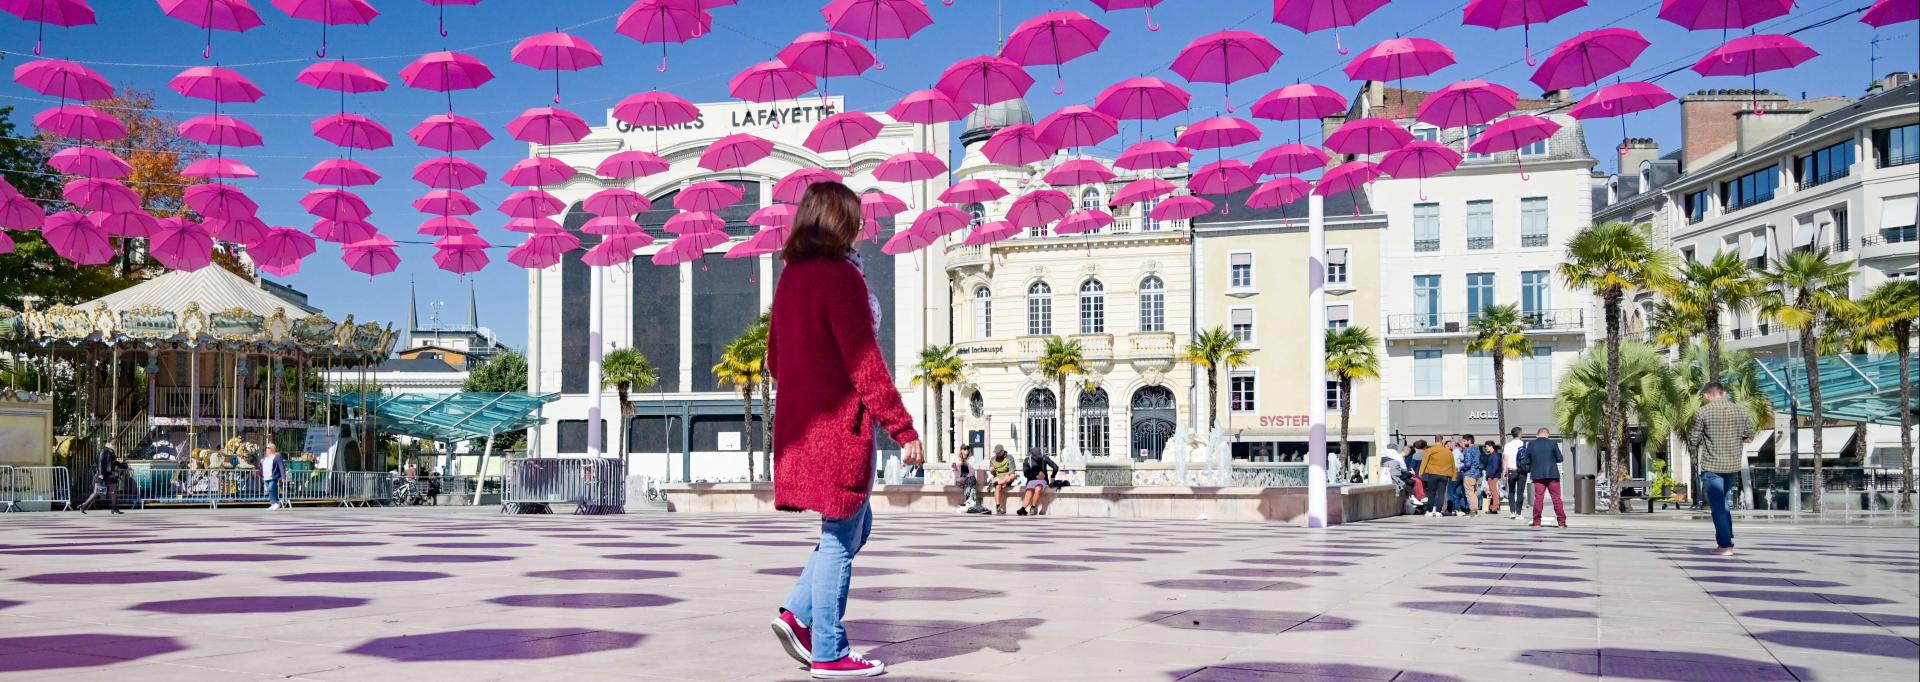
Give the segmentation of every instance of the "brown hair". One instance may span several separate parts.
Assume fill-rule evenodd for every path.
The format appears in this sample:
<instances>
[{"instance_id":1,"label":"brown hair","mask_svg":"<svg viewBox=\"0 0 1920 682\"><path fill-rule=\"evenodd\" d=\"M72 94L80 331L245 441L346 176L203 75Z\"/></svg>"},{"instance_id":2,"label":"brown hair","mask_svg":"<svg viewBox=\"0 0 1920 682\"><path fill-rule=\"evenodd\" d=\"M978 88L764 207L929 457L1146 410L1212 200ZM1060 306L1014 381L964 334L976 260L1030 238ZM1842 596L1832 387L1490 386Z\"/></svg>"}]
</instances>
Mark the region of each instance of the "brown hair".
<instances>
[{"instance_id":1,"label":"brown hair","mask_svg":"<svg viewBox=\"0 0 1920 682\"><path fill-rule=\"evenodd\" d=\"M782 259L791 262L817 257L842 257L860 236L862 224L860 200L851 189L839 182L819 182L808 187L793 220L793 226L781 252Z\"/></svg>"}]
</instances>

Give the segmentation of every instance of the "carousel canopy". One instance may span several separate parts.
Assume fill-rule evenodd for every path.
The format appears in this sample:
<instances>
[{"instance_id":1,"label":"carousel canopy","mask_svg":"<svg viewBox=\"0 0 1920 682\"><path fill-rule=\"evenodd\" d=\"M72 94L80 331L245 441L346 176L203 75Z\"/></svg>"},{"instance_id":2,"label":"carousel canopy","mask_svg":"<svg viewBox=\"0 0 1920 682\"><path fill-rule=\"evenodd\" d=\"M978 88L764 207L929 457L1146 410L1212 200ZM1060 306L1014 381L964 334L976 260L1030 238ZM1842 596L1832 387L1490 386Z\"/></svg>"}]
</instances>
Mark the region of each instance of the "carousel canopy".
<instances>
[{"instance_id":1,"label":"carousel canopy","mask_svg":"<svg viewBox=\"0 0 1920 682\"><path fill-rule=\"evenodd\" d=\"M1899 396L1899 356L1892 354L1876 356L1856 355L1832 355L1819 358L1821 396L1826 417L1832 419L1894 425L1901 424ZM1797 401L1803 414L1810 414L1811 402L1805 366L1799 358L1780 358L1761 361L1760 390L1767 396L1776 412L1787 413ZM1915 357L1911 371L1920 374L1920 357Z\"/></svg>"},{"instance_id":2,"label":"carousel canopy","mask_svg":"<svg viewBox=\"0 0 1920 682\"><path fill-rule=\"evenodd\" d=\"M541 406L558 398L558 393L539 394L520 392L464 392L451 394L380 393L365 395L366 407L377 416L380 431L438 442L457 442L532 427L542 422L537 413ZM353 407L361 407L363 398L359 393L322 394L310 392L309 399Z\"/></svg>"},{"instance_id":3,"label":"carousel canopy","mask_svg":"<svg viewBox=\"0 0 1920 682\"><path fill-rule=\"evenodd\" d=\"M90 310L98 303L117 313L147 306L168 311L183 311L190 303L197 303L200 309L211 312L238 308L263 317L272 316L275 310L284 309L288 315L304 315L320 312L304 303L279 296L221 267L206 267L193 271L172 271L77 307Z\"/></svg>"}]
</instances>

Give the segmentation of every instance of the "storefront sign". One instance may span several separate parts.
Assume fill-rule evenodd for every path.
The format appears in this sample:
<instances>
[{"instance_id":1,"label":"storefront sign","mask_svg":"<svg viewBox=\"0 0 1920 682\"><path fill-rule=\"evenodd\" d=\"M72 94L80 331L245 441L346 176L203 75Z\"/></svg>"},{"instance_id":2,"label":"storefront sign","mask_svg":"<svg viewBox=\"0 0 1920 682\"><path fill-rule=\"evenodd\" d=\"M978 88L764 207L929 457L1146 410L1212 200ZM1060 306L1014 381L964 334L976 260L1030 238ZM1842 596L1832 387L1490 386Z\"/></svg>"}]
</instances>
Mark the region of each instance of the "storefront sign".
<instances>
[{"instance_id":1,"label":"storefront sign","mask_svg":"<svg viewBox=\"0 0 1920 682\"><path fill-rule=\"evenodd\" d=\"M1258 420L1259 427L1306 427L1310 425L1310 421L1308 415L1261 415Z\"/></svg>"},{"instance_id":2,"label":"storefront sign","mask_svg":"<svg viewBox=\"0 0 1920 682\"><path fill-rule=\"evenodd\" d=\"M999 353L1003 349L999 346L983 347L974 346L976 347L961 346L954 351L956 355L986 354Z\"/></svg>"},{"instance_id":3,"label":"storefront sign","mask_svg":"<svg viewBox=\"0 0 1920 682\"><path fill-rule=\"evenodd\" d=\"M1498 412L1494 410L1475 410L1467 413L1466 418L1472 420L1496 420L1498 417Z\"/></svg>"},{"instance_id":4,"label":"storefront sign","mask_svg":"<svg viewBox=\"0 0 1920 682\"><path fill-rule=\"evenodd\" d=\"M659 136L664 143L695 138L714 138L746 131L764 137L775 138L785 131L794 131L802 139L814 124L841 111L844 102L837 97L824 100L809 97L787 103L753 104L738 102L699 105L699 110L695 120L670 126L637 126L613 117L609 113L608 125L620 133Z\"/></svg>"}]
</instances>

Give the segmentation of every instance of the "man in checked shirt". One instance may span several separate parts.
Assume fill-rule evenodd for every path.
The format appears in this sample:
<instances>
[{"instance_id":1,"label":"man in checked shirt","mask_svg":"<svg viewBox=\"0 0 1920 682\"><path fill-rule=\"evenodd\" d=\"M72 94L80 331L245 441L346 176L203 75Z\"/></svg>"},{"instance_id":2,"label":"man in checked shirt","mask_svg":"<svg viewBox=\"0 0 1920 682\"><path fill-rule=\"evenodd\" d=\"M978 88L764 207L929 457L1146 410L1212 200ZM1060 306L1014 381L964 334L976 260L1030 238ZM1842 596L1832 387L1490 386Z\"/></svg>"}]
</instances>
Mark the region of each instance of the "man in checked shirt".
<instances>
[{"instance_id":1,"label":"man in checked shirt","mask_svg":"<svg viewBox=\"0 0 1920 682\"><path fill-rule=\"evenodd\" d=\"M1701 390L1705 403L1694 415L1687 442L1700 459L1702 485L1706 493L1715 530L1716 546L1712 553L1727 557L1733 554L1732 521L1728 506L1727 490L1744 465L1744 443L1751 439L1755 430L1753 419L1748 411L1728 401L1726 388L1718 382L1710 382Z\"/></svg>"}]
</instances>

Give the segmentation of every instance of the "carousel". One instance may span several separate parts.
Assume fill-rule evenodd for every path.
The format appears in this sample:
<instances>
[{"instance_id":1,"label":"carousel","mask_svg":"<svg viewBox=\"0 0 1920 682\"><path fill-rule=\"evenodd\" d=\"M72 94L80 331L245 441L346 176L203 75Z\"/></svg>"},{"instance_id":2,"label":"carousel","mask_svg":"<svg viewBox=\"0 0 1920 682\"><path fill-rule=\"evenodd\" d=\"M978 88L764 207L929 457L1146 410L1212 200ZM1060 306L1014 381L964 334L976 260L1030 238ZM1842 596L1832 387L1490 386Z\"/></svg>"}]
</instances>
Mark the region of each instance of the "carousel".
<instances>
[{"instance_id":1,"label":"carousel","mask_svg":"<svg viewBox=\"0 0 1920 682\"><path fill-rule=\"evenodd\" d=\"M365 386L377 385L373 370L390 352L398 337L390 326L355 322L351 314L339 323L306 304L303 295L214 266L192 271L173 271L104 297L75 306L0 308L0 347L18 366L0 392L16 411L40 405L54 437L46 453L8 452L13 461L38 457L44 464L69 468L76 483L85 481L107 447L136 468L250 469L267 443L316 469L360 470L381 464L366 460L354 437L335 439L340 434L367 434L366 412L332 407L332 401L309 401L309 391L325 392L325 374L362 372Z\"/></svg>"}]
</instances>

